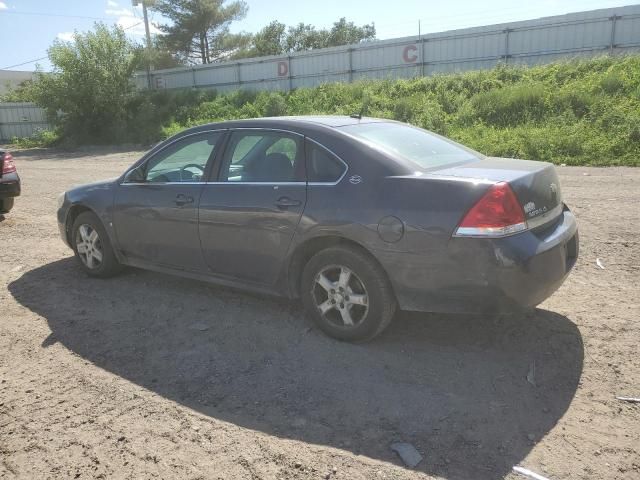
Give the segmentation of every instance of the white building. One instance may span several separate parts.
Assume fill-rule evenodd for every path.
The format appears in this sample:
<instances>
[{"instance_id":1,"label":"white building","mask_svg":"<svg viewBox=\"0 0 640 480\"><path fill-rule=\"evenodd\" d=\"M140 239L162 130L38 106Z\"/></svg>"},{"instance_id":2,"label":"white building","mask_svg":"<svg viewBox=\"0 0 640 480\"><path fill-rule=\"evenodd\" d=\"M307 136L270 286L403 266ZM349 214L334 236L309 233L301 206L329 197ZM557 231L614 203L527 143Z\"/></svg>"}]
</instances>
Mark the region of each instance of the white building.
<instances>
[{"instance_id":1,"label":"white building","mask_svg":"<svg viewBox=\"0 0 640 480\"><path fill-rule=\"evenodd\" d=\"M32 80L35 76L35 72L27 71L0 70L0 95L1 95L12 89L16 88L19 85L26 80Z\"/></svg>"}]
</instances>

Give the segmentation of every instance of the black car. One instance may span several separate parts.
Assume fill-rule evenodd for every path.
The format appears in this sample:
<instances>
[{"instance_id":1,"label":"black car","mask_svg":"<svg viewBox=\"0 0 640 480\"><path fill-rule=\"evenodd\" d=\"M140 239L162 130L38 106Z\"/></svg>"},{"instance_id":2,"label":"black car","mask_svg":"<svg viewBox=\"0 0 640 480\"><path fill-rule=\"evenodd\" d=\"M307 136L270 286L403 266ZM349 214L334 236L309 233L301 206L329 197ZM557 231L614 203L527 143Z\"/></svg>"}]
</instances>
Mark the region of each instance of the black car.
<instances>
[{"instance_id":1,"label":"black car","mask_svg":"<svg viewBox=\"0 0 640 480\"><path fill-rule=\"evenodd\" d=\"M373 338L389 324L397 308L433 312L512 312L537 305L560 287L579 255L576 220L562 200L557 173L550 163L487 157L433 133L401 123L373 118L330 117L286 117L225 122L188 129L153 148L119 178L75 188L60 196L58 218L62 238L74 250L84 270L92 276L110 276L125 264L300 299L323 332L346 341Z\"/></svg>"},{"instance_id":2,"label":"black car","mask_svg":"<svg viewBox=\"0 0 640 480\"><path fill-rule=\"evenodd\" d=\"M18 175L16 167L11 154L4 150L0 149L0 215L8 213L13 208L14 202L14 198L20 195L21 189L20 179Z\"/></svg>"}]
</instances>

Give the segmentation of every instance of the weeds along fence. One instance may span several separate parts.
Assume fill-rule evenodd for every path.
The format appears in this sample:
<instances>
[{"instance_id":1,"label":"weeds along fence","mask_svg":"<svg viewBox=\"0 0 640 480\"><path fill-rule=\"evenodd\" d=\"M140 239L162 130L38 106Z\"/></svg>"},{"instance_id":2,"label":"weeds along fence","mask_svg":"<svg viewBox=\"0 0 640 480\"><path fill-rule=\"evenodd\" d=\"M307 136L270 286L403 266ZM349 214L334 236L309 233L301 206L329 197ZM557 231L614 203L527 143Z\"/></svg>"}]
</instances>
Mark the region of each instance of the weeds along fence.
<instances>
[{"instance_id":1,"label":"weeds along fence","mask_svg":"<svg viewBox=\"0 0 640 480\"><path fill-rule=\"evenodd\" d=\"M45 110L32 103L22 102L12 103L0 103L0 142L8 142L15 138L31 137L39 131L44 130L48 130L51 128L47 120Z\"/></svg>"},{"instance_id":2,"label":"weeds along fence","mask_svg":"<svg viewBox=\"0 0 640 480\"><path fill-rule=\"evenodd\" d=\"M457 30L297 53L286 56L273 56L155 71L150 74L136 73L135 78L137 88L169 89L198 88L216 89L221 92L238 89L286 91L302 87L310 87L329 82L351 82L362 79L411 78L434 74L493 68L497 63L531 65L553 62L563 58L584 57L640 51L640 4L623 7L594 10L537 19Z\"/></svg>"}]
</instances>

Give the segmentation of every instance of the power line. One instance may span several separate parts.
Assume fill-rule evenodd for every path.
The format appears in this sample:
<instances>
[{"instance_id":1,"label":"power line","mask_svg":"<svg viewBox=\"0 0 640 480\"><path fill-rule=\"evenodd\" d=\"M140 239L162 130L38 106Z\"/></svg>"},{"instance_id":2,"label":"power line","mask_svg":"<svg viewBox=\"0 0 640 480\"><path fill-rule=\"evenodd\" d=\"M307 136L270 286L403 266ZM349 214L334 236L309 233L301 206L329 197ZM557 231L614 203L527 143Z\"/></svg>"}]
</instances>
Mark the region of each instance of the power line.
<instances>
[{"instance_id":1,"label":"power line","mask_svg":"<svg viewBox=\"0 0 640 480\"><path fill-rule=\"evenodd\" d=\"M32 63L49 58L45 56L40 58L13 65L5 67L0 68L0 70L7 70L16 67Z\"/></svg>"},{"instance_id":2,"label":"power line","mask_svg":"<svg viewBox=\"0 0 640 480\"><path fill-rule=\"evenodd\" d=\"M142 24L144 22L142 21L139 22L133 25L126 27L127 28L122 28L122 30L126 30L125 31L136 27Z\"/></svg>"},{"instance_id":3,"label":"power line","mask_svg":"<svg viewBox=\"0 0 640 480\"><path fill-rule=\"evenodd\" d=\"M86 19L95 20L111 20L107 17L98 17L75 15L59 14L55 13L33 12L16 11L10 10L12 11L4 11L0 12L0 14L26 15L37 16L59 17L70 18Z\"/></svg>"},{"instance_id":4,"label":"power line","mask_svg":"<svg viewBox=\"0 0 640 480\"><path fill-rule=\"evenodd\" d=\"M47 59L49 57L47 56L43 57L41 57L33 60L27 61L17 64L0 68L0 70L6 70L20 66L30 64L38 61ZM136 27L142 24L143 23L142 21L135 24L121 29L124 30L128 30Z\"/></svg>"}]
</instances>

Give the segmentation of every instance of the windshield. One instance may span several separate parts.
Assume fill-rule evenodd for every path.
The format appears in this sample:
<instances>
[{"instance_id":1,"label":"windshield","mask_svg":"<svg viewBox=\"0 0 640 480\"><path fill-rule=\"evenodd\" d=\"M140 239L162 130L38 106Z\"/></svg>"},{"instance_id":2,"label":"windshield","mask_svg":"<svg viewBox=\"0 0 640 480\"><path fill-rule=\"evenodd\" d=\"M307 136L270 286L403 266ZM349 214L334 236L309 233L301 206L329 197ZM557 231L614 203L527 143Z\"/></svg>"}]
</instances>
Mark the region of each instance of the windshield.
<instances>
[{"instance_id":1,"label":"windshield","mask_svg":"<svg viewBox=\"0 0 640 480\"><path fill-rule=\"evenodd\" d=\"M379 123L362 123L340 127L343 131L372 143L376 146L416 163L424 169L429 169L482 158L481 155L455 143L422 129L403 124L395 123L377 122Z\"/></svg>"}]
</instances>

